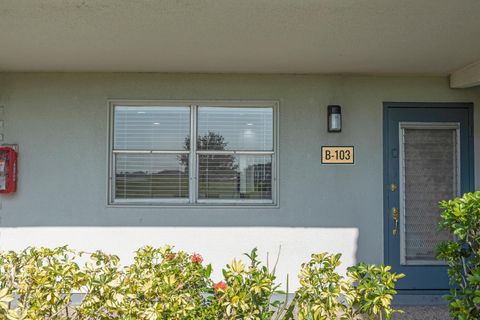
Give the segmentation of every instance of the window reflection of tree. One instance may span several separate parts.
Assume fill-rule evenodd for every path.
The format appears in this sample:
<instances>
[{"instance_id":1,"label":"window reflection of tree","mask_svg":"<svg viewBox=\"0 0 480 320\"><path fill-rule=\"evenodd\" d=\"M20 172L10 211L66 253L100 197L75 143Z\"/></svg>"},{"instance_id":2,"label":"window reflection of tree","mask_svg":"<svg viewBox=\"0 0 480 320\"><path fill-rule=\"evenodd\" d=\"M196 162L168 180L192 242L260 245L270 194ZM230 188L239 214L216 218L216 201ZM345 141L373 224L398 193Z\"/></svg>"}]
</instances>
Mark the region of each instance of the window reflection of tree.
<instances>
[{"instance_id":1,"label":"window reflection of tree","mask_svg":"<svg viewBox=\"0 0 480 320\"><path fill-rule=\"evenodd\" d=\"M240 168L237 157L231 154L201 154L199 157L198 173L199 181L199 193L201 197L208 198L271 198L271 161L266 159L264 163L258 163L250 164L244 168ZM221 134L209 130L208 133L197 138L197 150L202 151L226 151L228 143ZM241 187L241 171L248 174L252 174L253 179L248 182L252 184L252 188L246 192L242 192ZM189 156L186 154L179 155L182 166L188 173L189 165ZM185 138L184 150L190 150L190 137Z\"/></svg>"},{"instance_id":2,"label":"window reflection of tree","mask_svg":"<svg viewBox=\"0 0 480 320\"><path fill-rule=\"evenodd\" d=\"M204 193L206 198L213 198L223 196L234 196L238 191L239 180L240 178L238 170L239 168L234 155L228 154L203 154L199 156L198 174L199 180L199 192ZM197 150L204 151L225 151L228 144L222 135L211 131L197 138ZM182 164L188 172L189 167L189 156L183 153L180 157ZM185 140L184 150L190 150L190 139L188 136Z\"/></svg>"}]
</instances>

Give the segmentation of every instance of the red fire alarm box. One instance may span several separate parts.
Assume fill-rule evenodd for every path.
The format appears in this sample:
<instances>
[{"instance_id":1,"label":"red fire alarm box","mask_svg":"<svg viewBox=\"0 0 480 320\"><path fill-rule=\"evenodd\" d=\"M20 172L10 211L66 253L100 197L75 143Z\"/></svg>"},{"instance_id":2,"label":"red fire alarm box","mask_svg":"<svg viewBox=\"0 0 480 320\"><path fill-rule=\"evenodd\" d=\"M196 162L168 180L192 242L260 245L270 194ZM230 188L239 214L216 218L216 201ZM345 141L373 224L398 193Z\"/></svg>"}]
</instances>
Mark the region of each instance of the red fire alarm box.
<instances>
[{"instance_id":1,"label":"red fire alarm box","mask_svg":"<svg viewBox=\"0 0 480 320\"><path fill-rule=\"evenodd\" d=\"M11 147L2 146L4 147L0 147L0 193L12 193L16 191L17 175L17 152Z\"/></svg>"}]
</instances>

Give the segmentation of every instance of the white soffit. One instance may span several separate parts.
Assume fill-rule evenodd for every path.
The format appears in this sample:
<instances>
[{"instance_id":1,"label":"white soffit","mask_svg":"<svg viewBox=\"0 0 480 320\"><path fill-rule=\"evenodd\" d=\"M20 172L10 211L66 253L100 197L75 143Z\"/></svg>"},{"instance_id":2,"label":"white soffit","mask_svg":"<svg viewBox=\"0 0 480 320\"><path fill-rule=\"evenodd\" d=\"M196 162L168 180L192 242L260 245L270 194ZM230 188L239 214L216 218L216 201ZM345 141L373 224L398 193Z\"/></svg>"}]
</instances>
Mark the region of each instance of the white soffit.
<instances>
[{"instance_id":1,"label":"white soffit","mask_svg":"<svg viewBox=\"0 0 480 320\"><path fill-rule=\"evenodd\" d=\"M480 58L480 0L219 0L0 0L0 71L128 71L179 72L304 73L426 74L446 75Z\"/></svg>"},{"instance_id":2,"label":"white soffit","mask_svg":"<svg viewBox=\"0 0 480 320\"><path fill-rule=\"evenodd\" d=\"M450 86L453 88L466 88L480 85L480 61L479 61L454 72L450 77Z\"/></svg>"}]
</instances>

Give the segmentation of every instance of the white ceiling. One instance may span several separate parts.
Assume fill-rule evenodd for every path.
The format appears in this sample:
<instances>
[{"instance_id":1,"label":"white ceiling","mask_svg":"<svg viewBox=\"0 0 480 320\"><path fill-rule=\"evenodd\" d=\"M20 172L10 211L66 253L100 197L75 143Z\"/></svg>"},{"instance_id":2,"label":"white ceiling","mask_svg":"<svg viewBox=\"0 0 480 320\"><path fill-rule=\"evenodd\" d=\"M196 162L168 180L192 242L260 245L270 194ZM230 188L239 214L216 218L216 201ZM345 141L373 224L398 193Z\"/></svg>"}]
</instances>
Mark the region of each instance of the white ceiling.
<instances>
[{"instance_id":1,"label":"white ceiling","mask_svg":"<svg viewBox=\"0 0 480 320\"><path fill-rule=\"evenodd\" d=\"M380 74L433 74L446 75L480 58L480 0L141 0L0 0L0 71L123 71L202 72L289 73L357 73Z\"/></svg>"}]
</instances>

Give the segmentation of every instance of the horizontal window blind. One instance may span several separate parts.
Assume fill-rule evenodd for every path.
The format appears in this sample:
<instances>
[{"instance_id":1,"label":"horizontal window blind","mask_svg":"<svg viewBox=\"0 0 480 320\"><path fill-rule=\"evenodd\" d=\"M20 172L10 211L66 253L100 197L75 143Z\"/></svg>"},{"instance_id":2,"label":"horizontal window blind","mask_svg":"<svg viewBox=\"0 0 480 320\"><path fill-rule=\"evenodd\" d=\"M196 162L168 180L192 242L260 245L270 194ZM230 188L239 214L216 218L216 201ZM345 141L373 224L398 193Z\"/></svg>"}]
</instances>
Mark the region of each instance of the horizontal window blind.
<instances>
[{"instance_id":1,"label":"horizontal window blind","mask_svg":"<svg viewBox=\"0 0 480 320\"><path fill-rule=\"evenodd\" d=\"M236 155L199 155L199 199L248 199L267 200L272 198L272 156Z\"/></svg>"},{"instance_id":2,"label":"horizontal window blind","mask_svg":"<svg viewBox=\"0 0 480 320\"><path fill-rule=\"evenodd\" d=\"M136 107L118 106L115 108L114 123L114 149L137 150L188 150L189 146L187 142L189 138L190 128L190 107Z\"/></svg>"},{"instance_id":3,"label":"horizontal window blind","mask_svg":"<svg viewBox=\"0 0 480 320\"><path fill-rule=\"evenodd\" d=\"M113 107L112 142L112 168L111 185L112 203L133 203L146 204L183 202L193 204L198 203L239 202L243 203L256 202L271 204L274 202L274 171L275 163L274 132L274 107L250 106L211 106L191 104L187 106L172 106L152 105L138 106L118 105ZM192 137L191 130L195 130Z\"/></svg>"},{"instance_id":4,"label":"horizontal window blind","mask_svg":"<svg viewBox=\"0 0 480 320\"><path fill-rule=\"evenodd\" d=\"M115 168L115 195L117 199L159 199L182 198L188 198L189 186L189 176L187 166L189 158L188 154L184 155L166 154L117 154Z\"/></svg>"},{"instance_id":5,"label":"horizontal window blind","mask_svg":"<svg viewBox=\"0 0 480 320\"><path fill-rule=\"evenodd\" d=\"M272 164L273 142L273 108L198 107L198 130L197 147L200 153L199 157L198 172L199 178L198 187L199 199L245 199L272 200ZM219 151L230 151L234 153L228 154L218 154ZM242 152L241 156L235 152ZM256 152L250 155L249 152Z\"/></svg>"},{"instance_id":6,"label":"horizontal window blind","mask_svg":"<svg viewBox=\"0 0 480 320\"><path fill-rule=\"evenodd\" d=\"M189 173L188 166L189 158L188 151L190 147L189 139L190 133L190 107L154 106L143 107L133 106L116 106L114 112L114 133L113 140L115 173L114 177L115 191L115 199L120 200L134 199L139 200L172 199L189 199Z\"/></svg>"},{"instance_id":7,"label":"horizontal window blind","mask_svg":"<svg viewBox=\"0 0 480 320\"><path fill-rule=\"evenodd\" d=\"M244 108L222 107L199 107L198 112L198 150L264 150L273 151L273 108ZM209 136L217 139L213 139L203 140Z\"/></svg>"}]
</instances>

